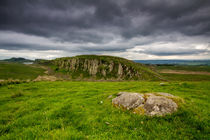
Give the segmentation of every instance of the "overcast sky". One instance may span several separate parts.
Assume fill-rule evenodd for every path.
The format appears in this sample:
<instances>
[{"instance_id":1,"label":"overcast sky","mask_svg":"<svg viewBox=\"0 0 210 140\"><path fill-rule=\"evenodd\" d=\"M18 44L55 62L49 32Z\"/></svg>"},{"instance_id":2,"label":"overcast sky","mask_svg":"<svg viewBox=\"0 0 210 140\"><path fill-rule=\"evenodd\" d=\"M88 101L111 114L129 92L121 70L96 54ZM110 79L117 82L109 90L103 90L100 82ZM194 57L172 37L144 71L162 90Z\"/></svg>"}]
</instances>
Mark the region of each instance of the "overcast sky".
<instances>
[{"instance_id":1,"label":"overcast sky","mask_svg":"<svg viewBox=\"0 0 210 140\"><path fill-rule=\"evenodd\" d=\"M210 59L210 0L0 0L0 59L15 57L23 57L33 59L37 58L52 59L57 57L81 55L82 54L90 54L113 55L131 59Z\"/></svg>"}]
</instances>

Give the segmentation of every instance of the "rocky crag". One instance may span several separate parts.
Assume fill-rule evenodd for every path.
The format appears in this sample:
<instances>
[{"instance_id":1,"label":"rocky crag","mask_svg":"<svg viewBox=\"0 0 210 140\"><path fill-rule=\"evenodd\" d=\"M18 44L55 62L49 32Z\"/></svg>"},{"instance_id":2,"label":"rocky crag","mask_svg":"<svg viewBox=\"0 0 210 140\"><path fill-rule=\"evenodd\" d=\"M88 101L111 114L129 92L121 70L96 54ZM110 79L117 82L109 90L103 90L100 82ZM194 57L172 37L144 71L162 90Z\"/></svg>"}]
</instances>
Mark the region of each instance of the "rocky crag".
<instances>
[{"instance_id":1,"label":"rocky crag","mask_svg":"<svg viewBox=\"0 0 210 140\"><path fill-rule=\"evenodd\" d=\"M160 75L159 75L142 64L136 63L132 61L122 58L110 56L87 55L86 55L80 55L82 56L70 57L58 58L49 62L50 63L50 67L56 72L64 73L69 75L71 79L95 79L114 80L155 80L160 79Z\"/></svg>"}]
</instances>

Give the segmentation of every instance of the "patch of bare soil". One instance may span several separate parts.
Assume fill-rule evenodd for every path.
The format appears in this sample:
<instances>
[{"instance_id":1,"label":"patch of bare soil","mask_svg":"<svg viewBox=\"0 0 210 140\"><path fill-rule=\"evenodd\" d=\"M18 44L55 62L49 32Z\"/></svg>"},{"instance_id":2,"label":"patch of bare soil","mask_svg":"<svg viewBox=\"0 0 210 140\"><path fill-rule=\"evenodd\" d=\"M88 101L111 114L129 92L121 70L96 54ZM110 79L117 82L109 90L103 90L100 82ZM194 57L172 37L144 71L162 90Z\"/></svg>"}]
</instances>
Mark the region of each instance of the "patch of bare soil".
<instances>
[{"instance_id":1,"label":"patch of bare soil","mask_svg":"<svg viewBox=\"0 0 210 140\"><path fill-rule=\"evenodd\" d=\"M161 73L165 73L178 74L190 74L203 75L210 75L210 72L195 71L191 71L177 70L173 70L166 69L158 71Z\"/></svg>"},{"instance_id":2,"label":"patch of bare soil","mask_svg":"<svg viewBox=\"0 0 210 140\"><path fill-rule=\"evenodd\" d=\"M39 76L34 80L32 81L54 81L59 80L54 76Z\"/></svg>"}]
</instances>

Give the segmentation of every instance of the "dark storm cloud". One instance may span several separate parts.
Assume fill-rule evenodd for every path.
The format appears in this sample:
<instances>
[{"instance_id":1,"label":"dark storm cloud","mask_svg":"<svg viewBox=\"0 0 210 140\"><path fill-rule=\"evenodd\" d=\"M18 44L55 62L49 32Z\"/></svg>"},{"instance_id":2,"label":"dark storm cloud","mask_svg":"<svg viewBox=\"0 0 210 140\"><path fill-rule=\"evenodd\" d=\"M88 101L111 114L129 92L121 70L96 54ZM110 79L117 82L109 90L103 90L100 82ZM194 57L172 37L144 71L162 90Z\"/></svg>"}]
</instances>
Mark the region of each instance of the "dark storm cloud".
<instances>
[{"instance_id":1,"label":"dark storm cloud","mask_svg":"<svg viewBox=\"0 0 210 140\"><path fill-rule=\"evenodd\" d=\"M146 23L142 27L142 24L138 25L134 28L130 28L130 30L125 31L124 35L127 36L134 36L140 34L146 35L155 33L156 32L160 33L161 32L165 33L170 32L180 32L187 35L201 35L205 34L209 35L210 31L210 15L207 13L210 13L210 1L206 0L183 0L185 1L179 0L174 1L168 0L151 0L147 1L135 0L130 0L126 5L127 12L130 13L134 17L138 17L139 13L140 14L139 19L143 17L148 17L148 19Z\"/></svg>"},{"instance_id":2,"label":"dark storm cloud","mask_svg":"<svg viewBox=\"0 0 210 140\"><path fill-rule=\"evenodd\" d=\"M27 44L21 44L11 43L7 43L5 44L1 43L1 47L0 47L1 49L10 50L32 50L30 51L35 50L58 50L58 48L56 48L48 46L46 47L42 45Z\"/></svg>"},{"instance_id":3,"label":"dark storm cloud","mask_svg":"<svg viewBox=\"0 0 210 140\"><path fill-rule=\"evenodd\" d=\"M83 33L79 32L78 30L92 29L105 28L104 26L119 26L126 23L122 17L123 15L120 9L117 5L113 3L108 1L96 0L87 0L83 1L77 0L66 0L62 1L52 0L47 0L43 1L39 0L37 1L23 0L16 2L9 0L1 1L0 22L0 30L12 30L29 34L33 34L41 36L54 36L63 38L67 40L77 39L83 41L91 41L88 37L91 33L88 34L87 37L82 38ZM90 37L94 43L96 37ZM98 38L98 42L103 39Z\"/></svg>"},{"instance_id":4,"label":"dark storm cloud","mask_svg":"<svg viewBox=\"0 0 210 140\"><path fill-rule=\"evenodd\" d=\"M172 34L177 33L181 36L185 36L190 37L197 36L206 38L210 37L210 0L17 0L0 0L0 30L2 36L5 31L9 39L0 39L0 49L13 50L19 50L23 49L34 50L55 50L88 52L100 52L107 51L114 52L118 51L121 52L132 48L136 45L142 45L151 44L155 42L168 41L177 42L176 37ZM194 51L181 50L181 52L171 51L171 53L163 52L149 51L145 51L144 53L159 55L179 55L204 53L200 52L194 53ZM14 34L20 34L19 42L16 38L12 39L8 33L8 31ZM172 40L171 38L164 39L163 38L153 39L158 36L172 35ZM41 37L41 40L35 38L31 39L31 36ZM30 37L29 42L25 41L21 42L21 40L26 40ZM147 38L142 41L142 36ZM132 39L140 37L140 39ZM206 39L203 43L207 43Z\"/></svg>"},{"instance_id":5,"label":"dark storm cloud","mask_svg":"<svg viewBox=\"0 0 210 140\"><path fill-rule=\"evenodd\" d=\"M132 0L126 1L123 5L119 5L117 2L100 0L63 0L59 1L55 0L38 0L34 1L30 0L22 0L18 1L10 0L1 0L0 21L0 29L3 30L15 30L14 31L43 36L55 36L59 37L62 33L67 34L69 41L73 35L73 40L83 34L76 32L76 30L85 29L91 29L106 28L106 30L111 26L116 27L126 37L132 37L138 35L144 35L153 34L157 31L163 32L172 31L177 31L188 35L203 34L209 34L210 28L210 7L210 1L206 0L187 0L183 1L179 0L174 1L168 0L150 0L146 1L142 0ZM90 41L84 38L80 38L79 40ZM144 18L148 18L144 24ZM102 38L98 38L98 40L102 40ZM134 23L136 19L138 21ZM92 37L95 43L94 37Z\"/></svg>"}]
</instances>

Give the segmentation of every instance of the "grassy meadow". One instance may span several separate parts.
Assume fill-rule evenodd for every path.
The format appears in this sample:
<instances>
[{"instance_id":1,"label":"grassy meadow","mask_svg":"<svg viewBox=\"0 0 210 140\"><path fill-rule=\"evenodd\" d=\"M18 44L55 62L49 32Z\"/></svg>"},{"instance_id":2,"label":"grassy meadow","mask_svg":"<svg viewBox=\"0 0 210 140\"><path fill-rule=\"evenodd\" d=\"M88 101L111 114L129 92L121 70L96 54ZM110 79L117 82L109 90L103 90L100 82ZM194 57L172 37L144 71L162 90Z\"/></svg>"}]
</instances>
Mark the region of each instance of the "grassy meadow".
<instances>
[{"instance_id":1,"label":"grassy meadow","mask_svg":"<svg viewBox=\"0 0 210 140\"><path fill-rule=\"evenodd\" d=\"M39 75L43 75L45 70L42 68L38 66L34 65L28 65L17 63L0 62L0 79L5 79L3 80L12 79L26 80L28 79L32 80L36 78Z\"/></svg>"},{"instance_id":2,"label":"grassy meadow","mask_svg":"<svg viewBox=\"0 0 210 140\"><path fill-rule=\"evenodd\" d=\"M197 71L202 72L200 71L205 72L210 72L210 66L208 65L161 65L156 67L158 71L159 70L167 69L172 70L180 70L193 71Z\"/></svg>"},{"instance_id":3,"label":"grassy meadow","mask_svg":"<svg viewBox=\"0 0 210 140\"><path fill-rule=\"evenodd\" d=\"M165 81L135 81L113 82L99 82L77 81L35 82L30 82L14 84L6 84L0 85L0 140L23 139L25 140L32 139L70 139L105 140L110 139L117 140L130 139L128 140L141 139L191 139L204 140L210 139L210 79L209 75L178 74L168 73L159 73L164 77ZM120 91L136 92L141 93L166 92L178 96L183 99L183 102L178 102L179 110L171 115L167 115L163 117L152 117L134 114L130 111L126 111L113 107L111 101L116 95ZM32 65L26 65L14 63L0 63L0 79L34 79L39 75L43 75L45 70L40 67ZM155 70L166 69L192 71L191 67L183 66L173 67L169 66L161 67L157 66ZM209 66L200 68L200 66L193 66L195 71L209 71ZM113 98L108 98L111 94ZM159 84L164 82L166 84Z\"/></svg>"},{"instance_id":4,"label":"grassy meadow","mask_svg":"<svg viewBox=\"0 0 210 140\"><path fill-rule=\"evenodd\" d=\"M160 65L152 68L159 72L163 70L167 70L180 71L182 72L183 70L185 73L185 74L179 73L180 74L174 73L160 73L164 78L165 80L170 81L210 81L210 74L205 74L205 72L208 73L210 72L210 66L202 65L194 66L196 65L191 66L191 65ZM200 72L199 74L192 74L189 72ZM188 71L189 73L190 74L186 74Z\"/></svg>"},{"instance_id":5,"label":"grassy meadow","mask_svg":"<svg viewBox=\"0 0 210 140\"><path fill-rule=\"evenodd\" d=\"M167 83L161 87L159 82L63 82L59 81L57 82L35 82L4 86L0 87L0 139L105 139L111 139L210 139L210 121L209 117L210 113L210 91L210 82L175 82ZM111 103L111 99L107 99L109 95L115 95L120 91L124 91L144 93L153 92L167 92L178 96L184 99L184 103L179 103L179 109L176 113L162 117L150 117L133 114L128 111L123 111L113 107Z\"/></svg>"},{"instance_id":6,"label":"grassy meadow","mask_svg":"<svg viewBox=\"0 0 210 140\"><path fill-rule=\"evenodd\" d=\"M210 81L210 75L203 75L187 74L175 74L169 73L171 74L167 73L161 73L162 76L168 81L201 81L199 82L204 81Z\"/></svg>"}]
</instances>

